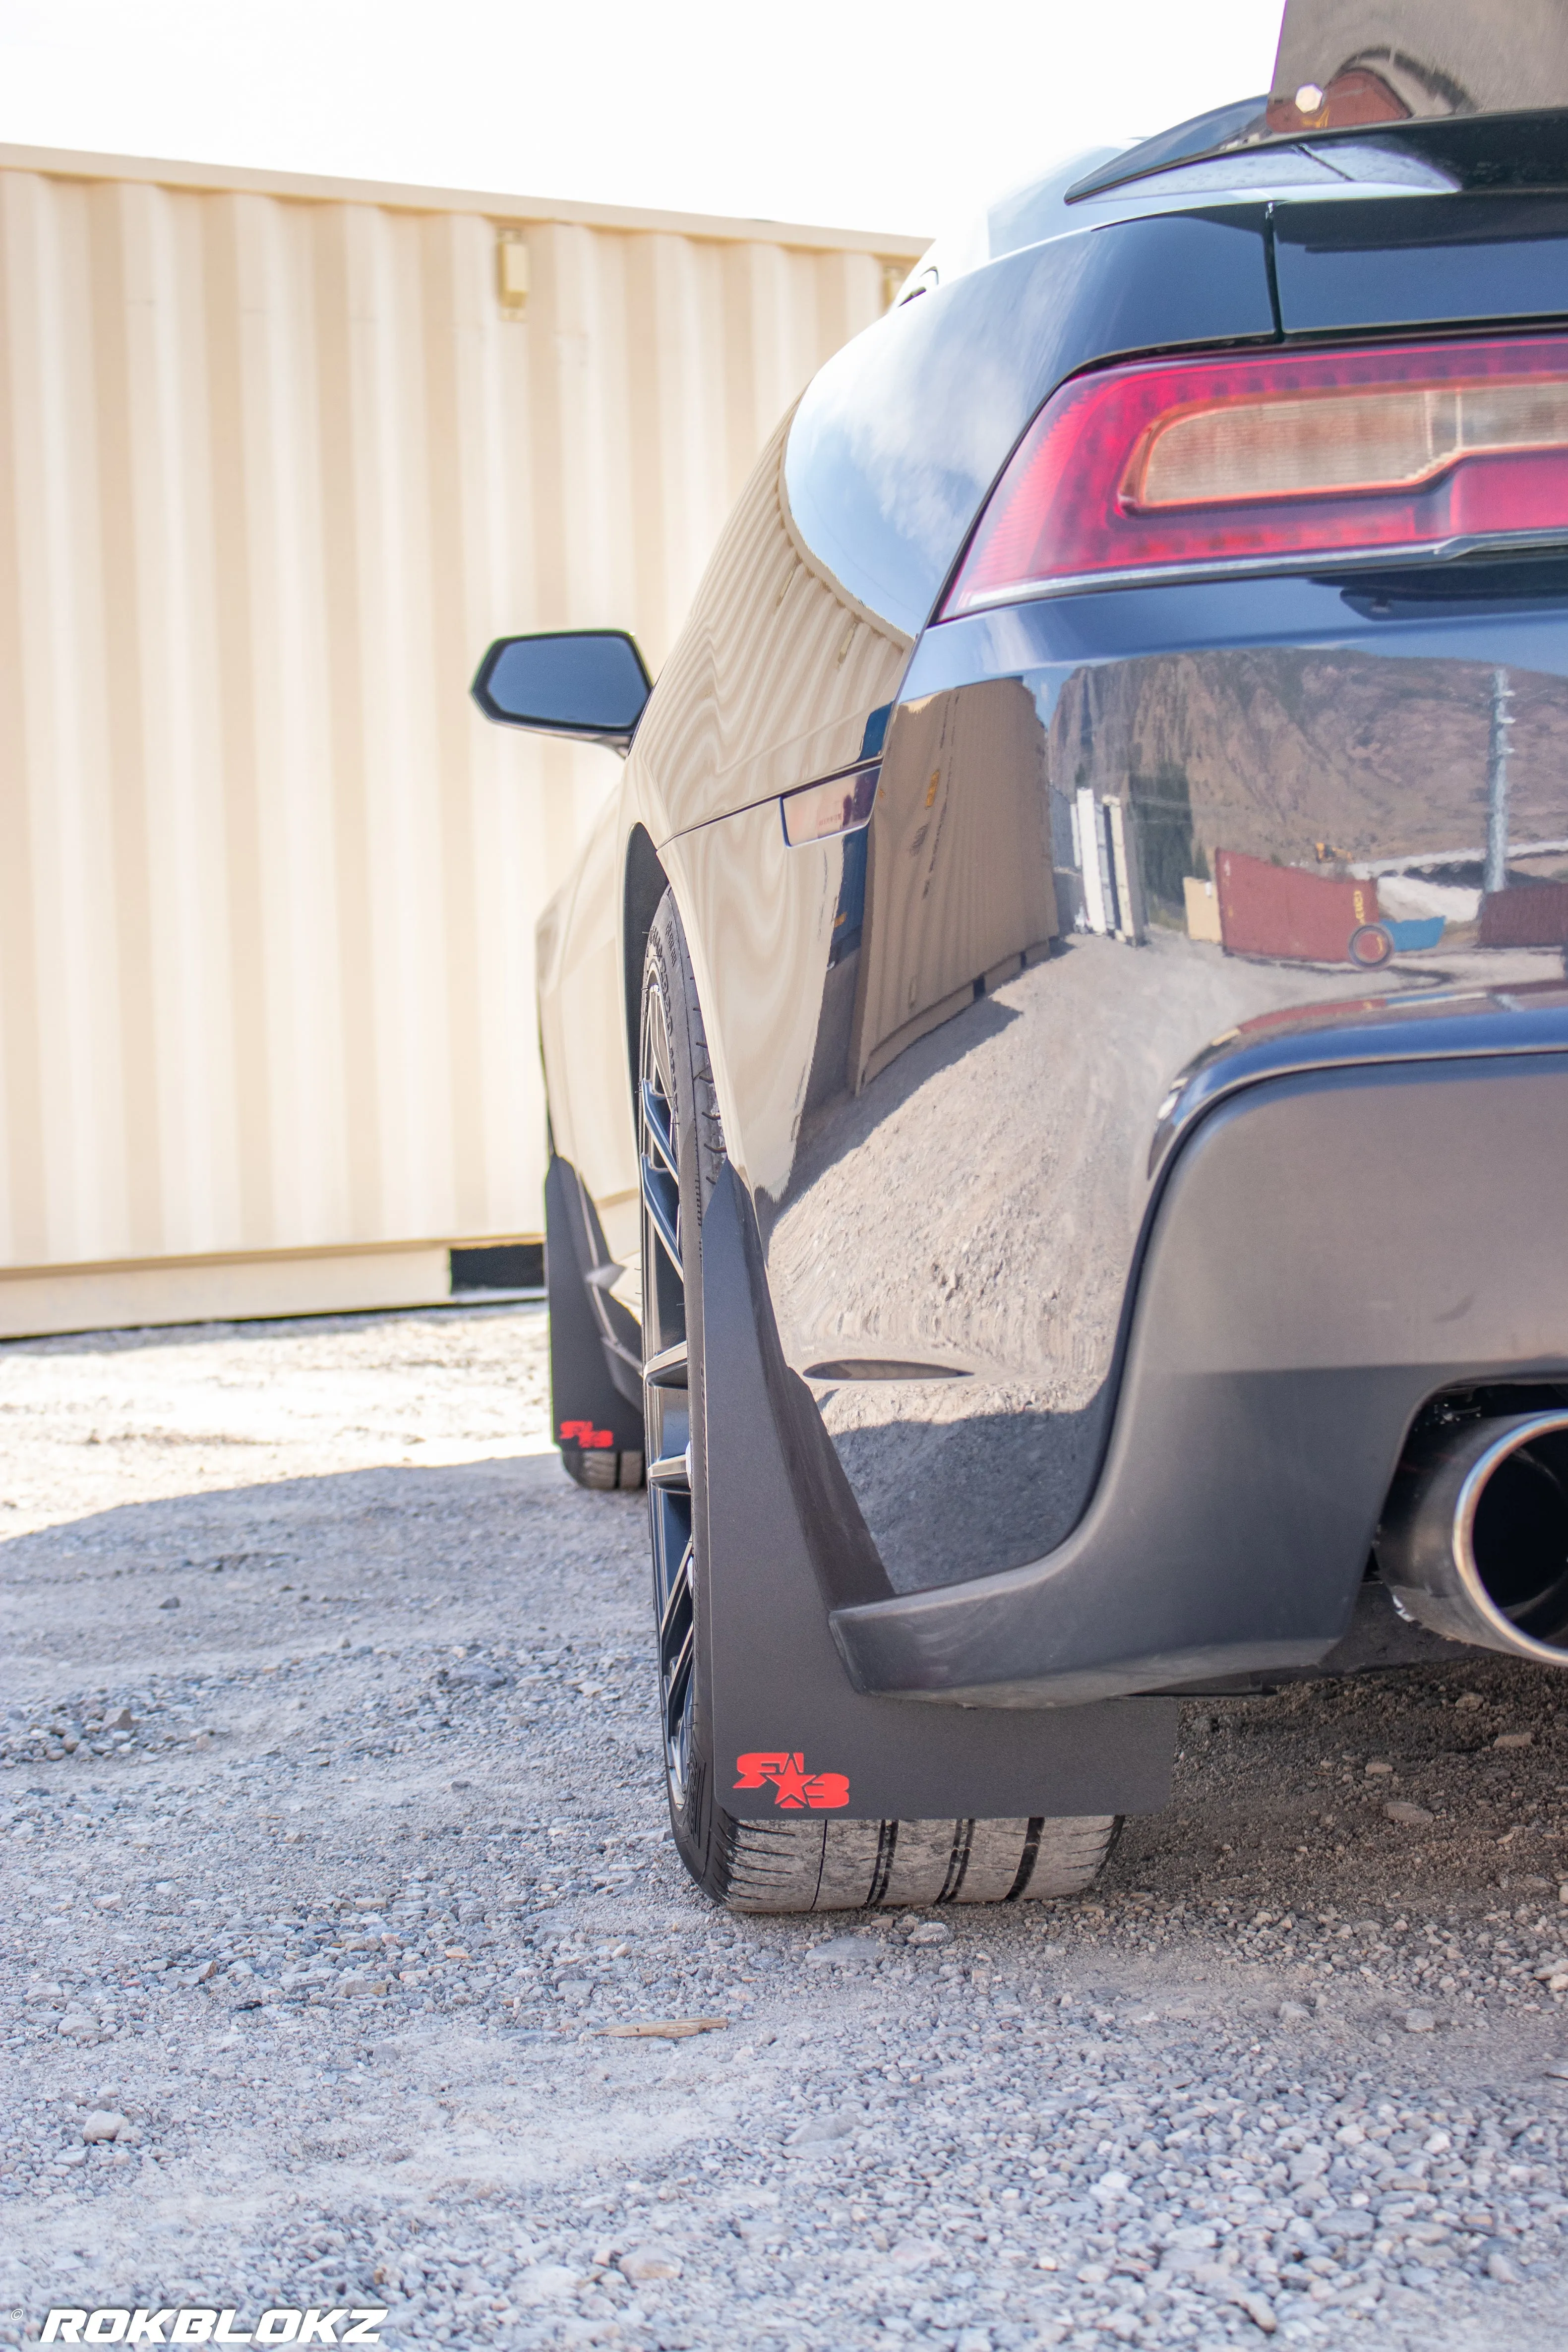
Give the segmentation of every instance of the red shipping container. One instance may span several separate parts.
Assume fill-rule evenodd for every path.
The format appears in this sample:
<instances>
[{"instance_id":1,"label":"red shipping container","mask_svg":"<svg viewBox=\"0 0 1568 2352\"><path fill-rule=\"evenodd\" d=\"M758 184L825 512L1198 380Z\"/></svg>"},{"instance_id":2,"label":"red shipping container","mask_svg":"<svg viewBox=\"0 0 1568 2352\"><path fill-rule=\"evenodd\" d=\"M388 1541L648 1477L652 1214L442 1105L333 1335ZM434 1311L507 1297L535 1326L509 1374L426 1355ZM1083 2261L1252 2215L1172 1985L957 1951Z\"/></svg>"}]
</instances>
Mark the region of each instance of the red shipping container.
<instances>
[{"instance_id":1,"label":"red shipping container","mask_svg":"<svg viewBox=\"0 0 1568 2352\"><path fill-rule=\"evenodd\" d=\"M1568 884L1542 882L1515 885L1499 892L1487 894L1482 902L1479 940L1482 948L1562 947L1568 944Z\"/></svg>"},{"instance_id":2,"label":"red shipping container","mask_svg":"<svg viewBox=\"0 0 1568 2352\"><path fill-rule=\"evenodd\" d=\"M1342 963L1351 961L1350 942L1355 931L1380 919L1375 882L1321 876L1299 867L1282 866L1223 848L1216 853L1216 884L1223 945L1233 953L1292 961Z\"/></svg>"}]
</instances>

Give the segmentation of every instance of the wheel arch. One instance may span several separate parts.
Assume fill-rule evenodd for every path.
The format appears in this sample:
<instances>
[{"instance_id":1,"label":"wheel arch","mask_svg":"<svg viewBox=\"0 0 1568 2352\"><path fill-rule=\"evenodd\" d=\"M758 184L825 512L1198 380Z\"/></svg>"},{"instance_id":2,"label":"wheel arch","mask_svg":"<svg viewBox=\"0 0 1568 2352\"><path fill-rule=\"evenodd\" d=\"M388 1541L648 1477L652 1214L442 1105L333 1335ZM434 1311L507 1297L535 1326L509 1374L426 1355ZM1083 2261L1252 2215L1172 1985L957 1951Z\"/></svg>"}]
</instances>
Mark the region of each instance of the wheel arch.
<instances>
[{"instance_id":1,"label":"wheel arch","mask_svg":"<svg viewBox=\"0 0 1568 2352\"><path fill-rule=\"evenodd\" d=\"M654 919L669 882L647 828L639 822L633 826L627 839L624 867L622 924L623 969L627 1075L635 1103L644 960Z\"/></svg>"}]
</instances>

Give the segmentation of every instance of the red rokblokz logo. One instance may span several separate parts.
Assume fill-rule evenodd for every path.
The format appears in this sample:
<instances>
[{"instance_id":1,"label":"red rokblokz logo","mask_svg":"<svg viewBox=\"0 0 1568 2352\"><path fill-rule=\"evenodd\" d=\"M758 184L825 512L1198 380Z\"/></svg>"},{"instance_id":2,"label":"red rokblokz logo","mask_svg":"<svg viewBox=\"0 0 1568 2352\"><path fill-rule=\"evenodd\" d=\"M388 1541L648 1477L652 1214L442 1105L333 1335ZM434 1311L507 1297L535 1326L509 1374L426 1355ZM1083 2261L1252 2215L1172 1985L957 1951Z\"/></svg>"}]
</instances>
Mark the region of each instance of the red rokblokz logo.
<instances>
[{"instance_id":1,"label":"red rokblokz logo","mask_svg":"<svg viewBox=\"0 0 1568 2352\"><path fill-rule=\"evenodd\" d=\"M133 2344L205 2344L237 2346L381 2345L380 2326L388 2316L388 2307L335 2308L281 2306L262 2311L253 2330L242 2324L237 2330L237 2308L183 2307L159 2308L50 2308L39 2339L43 2345Z\"/></svg>"},{"instance_id":2,"label":"red rokblokz logo","mask_svg":"<svg viewBox=\"0 0 1568 2352\"><path fill-rule=\"evenodd\" d=\"M771 1781L775 1789L775 1804L787 1810L836 1810L847 1806L849 1801L848 1776L834 1772L805 1773L803 1754L778 1751L744 1753L737 1758L738 1779L733 1785L736 1790L758 1790Z\"/></svg>"}]
</instances>

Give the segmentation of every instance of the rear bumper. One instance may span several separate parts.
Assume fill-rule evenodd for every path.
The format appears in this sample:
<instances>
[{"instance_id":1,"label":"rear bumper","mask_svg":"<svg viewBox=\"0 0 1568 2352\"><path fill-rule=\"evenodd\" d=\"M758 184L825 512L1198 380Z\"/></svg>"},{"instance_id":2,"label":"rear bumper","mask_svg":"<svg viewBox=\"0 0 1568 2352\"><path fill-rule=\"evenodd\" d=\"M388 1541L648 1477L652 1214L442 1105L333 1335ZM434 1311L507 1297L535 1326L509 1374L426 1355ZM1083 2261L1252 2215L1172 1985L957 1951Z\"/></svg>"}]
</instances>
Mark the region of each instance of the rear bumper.
<instances>
[{"instance_id":1,"label":"rear bumper","mask_svg":"<svg viewBox=\"0 0 1568 2352\"><path fill-rule=\"evenodd\" d=\"M847 1781L850 1818L1068 1815L1155 1810L1166 1801L1180 1690L1464 1654L1398 1620L1381 1588L1363 1581L1371 1537L1412 1416L1433 1392L1457 1383L1568 1374L1568 1253L1562 1248L1563 1169L1568 1167L1568 1047L1309 1070L1259 1078L1189 1124L1165 1156L1131 1293L1111 1437L1090 1509L1064 1542L1032 1563L960 1583L897 1594L810 1391L784 1358L752 1203L731 1166L714 1189L702 1225L706 1531L698 1549L704 1675L726 1805L749 1816L774 1810L727 1768L750 1751L780 1748Z\"/></svg>"},{"instance_id":2,"label":"rear bumper","mask_svg":"<svg viewBox=\"0 0 1568 2352\"><path fill-rule=\"evenodd\" d=\"M1199 1118L1165 1169L1133 1283L1111 1438L1090 1510L1068 1539L1037 1561L965 1581L837 1608L831 1626L852 1682L862 1692L992 1707L1067 1705L1254 1673L1299 1671L1320 1664L1349 1627L1380 1510L1414 1414L1437 1391L1474 1382L1568 1376L1568 1054L1552 1042L1552 1010L1539 1051L1312 1069L1256 1081Z\"/></svg>"}]
</instances>

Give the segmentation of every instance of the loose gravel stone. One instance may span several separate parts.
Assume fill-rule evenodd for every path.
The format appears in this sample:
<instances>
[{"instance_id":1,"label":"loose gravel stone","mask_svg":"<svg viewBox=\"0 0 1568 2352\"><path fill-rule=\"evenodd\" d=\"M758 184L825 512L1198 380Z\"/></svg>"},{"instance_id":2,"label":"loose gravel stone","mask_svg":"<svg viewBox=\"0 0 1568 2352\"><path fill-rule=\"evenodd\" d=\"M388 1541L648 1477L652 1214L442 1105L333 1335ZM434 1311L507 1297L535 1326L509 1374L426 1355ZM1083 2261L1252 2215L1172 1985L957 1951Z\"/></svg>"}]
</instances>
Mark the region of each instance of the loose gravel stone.
<instances>
[{"instance_id":1,"label":"loose gravel stone","mask_svg":"<svg viewBox=\"0 0 1568 2352\"><path fill-rule=\"evenodd\" d=\"M620 2257L618 2266L624 2276L634 2284L639 2284L676 2278L680 2275L682 2265L679 2258L670 2252L656 2246L642 2246L627 2252Z\"/></svg>"},{"instance_id":2,"label":"loose gravel stone","mask_svg":"<svg viewBox=\"0 0 1568 2352\"><path fill-rule=\"evenodd\" d=\"M543 1316L493 1309L31 1343L0 1349L0 1548L7 1612L0 1741L0 1898L11 1931L0 1965L0 2343L35 2336L47 2306L388 2307L387 2346L852 2352L895 2344L966 2352L1254 2345L1540 2352L1559 2343L1568 2190L1568 1956L1563 1906L1568 1687L1549 1673L1464 1655L1423 1674L1187 1706L1171 1811L1127 1825L1102 1885L1082 1901L823 1920L731 1919L706 1906L678 1867L661 1807L641 1498L579 1493L548 1453Z\"/></svg>"}]
</instances>

